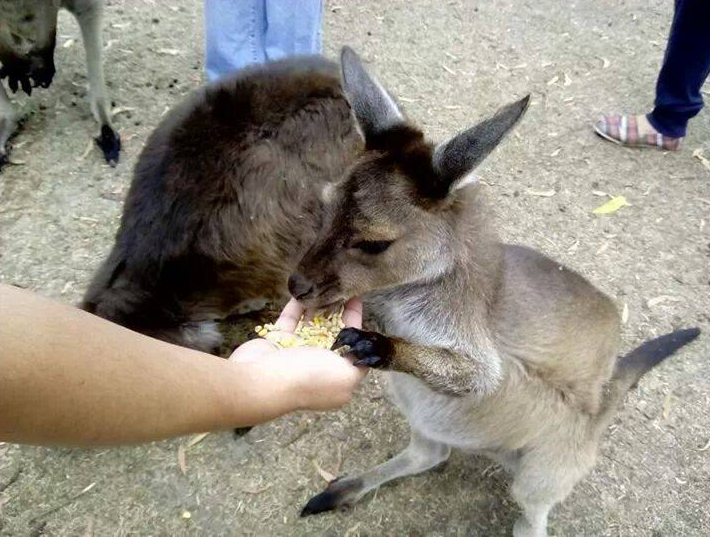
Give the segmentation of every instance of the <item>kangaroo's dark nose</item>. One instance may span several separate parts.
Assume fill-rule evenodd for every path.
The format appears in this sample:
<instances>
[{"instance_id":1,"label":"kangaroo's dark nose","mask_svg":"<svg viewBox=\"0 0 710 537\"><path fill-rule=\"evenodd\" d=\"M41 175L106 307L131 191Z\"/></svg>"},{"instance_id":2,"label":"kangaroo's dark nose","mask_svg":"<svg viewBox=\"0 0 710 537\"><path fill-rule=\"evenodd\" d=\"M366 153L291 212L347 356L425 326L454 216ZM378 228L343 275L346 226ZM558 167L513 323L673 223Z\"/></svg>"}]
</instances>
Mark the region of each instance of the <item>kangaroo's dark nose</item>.
<instances>
[{"instance_id":1,"label":"kangaroo's dark nose","mask_svg":"<svg viewBox=\"0 0 710 537\"><path fill-rule=\"evenodd\" d=\"M288 286L290 292L293 297L299 300L306 298L314 291L314 285L310 281L298 273L294 273L289 277Z\"/></svg>"}]
</instances>

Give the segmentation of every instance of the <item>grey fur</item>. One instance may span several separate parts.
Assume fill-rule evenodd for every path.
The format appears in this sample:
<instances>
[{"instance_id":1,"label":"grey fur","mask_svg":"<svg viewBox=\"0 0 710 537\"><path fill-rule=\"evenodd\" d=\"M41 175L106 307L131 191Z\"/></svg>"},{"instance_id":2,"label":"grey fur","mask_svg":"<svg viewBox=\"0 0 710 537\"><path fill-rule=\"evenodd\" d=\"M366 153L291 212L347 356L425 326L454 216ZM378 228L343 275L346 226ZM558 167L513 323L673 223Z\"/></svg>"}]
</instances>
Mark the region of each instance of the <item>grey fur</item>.
<instances>
[{"instance_id":1,"label":"grey fur","mask_svg":"<svg viewBox=\"0 0 710 537\"><path fill-rule=\"evenodd\" d=\"M365 70L359 57L351 48L346 46L342 48L341 57L343 87L350 103L358 123L365 137L383 132L395 125L404 123L404 116L394 99L380 83Z\"/></svg>"}]
</instances>

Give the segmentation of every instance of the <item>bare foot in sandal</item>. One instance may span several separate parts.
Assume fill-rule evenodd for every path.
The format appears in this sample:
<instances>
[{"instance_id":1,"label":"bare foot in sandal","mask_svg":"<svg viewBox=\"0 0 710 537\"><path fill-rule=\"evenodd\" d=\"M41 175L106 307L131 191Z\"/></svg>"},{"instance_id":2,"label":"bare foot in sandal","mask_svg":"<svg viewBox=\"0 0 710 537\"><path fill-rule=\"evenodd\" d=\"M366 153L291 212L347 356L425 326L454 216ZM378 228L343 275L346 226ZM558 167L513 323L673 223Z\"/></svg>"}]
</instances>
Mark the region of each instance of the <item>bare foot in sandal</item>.
<instances>
[{"instance_id":1,"label":"bare foot in sandal","mask_svg":"<svg viewBox=\"0 0 710 537\"><path fill-rule=\"evenodd\" d=\"M595 132L605 139L618 144L630 147L647 148L654 148L672 151L679 150L683 138L672 138L657 132L649 122L645 115L604 115L594 127Z\"/></svg>"}]
</instances>

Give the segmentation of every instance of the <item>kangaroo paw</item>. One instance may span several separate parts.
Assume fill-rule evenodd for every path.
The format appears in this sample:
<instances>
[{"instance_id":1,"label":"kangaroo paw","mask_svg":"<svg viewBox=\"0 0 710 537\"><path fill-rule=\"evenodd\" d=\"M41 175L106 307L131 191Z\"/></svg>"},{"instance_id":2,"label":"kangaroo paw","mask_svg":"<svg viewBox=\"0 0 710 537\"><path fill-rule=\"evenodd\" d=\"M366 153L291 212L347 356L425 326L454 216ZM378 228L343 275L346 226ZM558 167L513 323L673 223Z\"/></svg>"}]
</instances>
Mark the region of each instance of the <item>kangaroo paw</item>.
<instances>
[{"instance_id":1,"label":"kangaroo paw","mask_svg":"<svg viewBox=\"0 0 710 537\"><path fill-rule=\"evenodd\" d=\"M301 512L302 517L320 513L332 510L340 506L352 504L359 499L363 487L362 480L358 478L339 478L330 482L325 490L311 498Z\"/></svg>"},{"instance_id":2,"label":"kangaroo paw","mask_svg":"<svg viewBox=\"0 0 710 537\"><path fill-rule=\"evenodd\" d=\"M365 365L374 368L385 368L389 366L393 350L393 346L390 340L385 336L376 332L369 332L354 328L346 328L340 332L332 348L333 350L347 345L349 348L348 353L356 357L355 365Z\"/></svg>"},{"instance_id":3,"label":"kangaroo paw","mask_svg":"<svg viewBox=\"0 0 710 537\"><path fill-rule=\"evenodd\" d=\"M113 167L117 164L121 147L121 141L119 136L109 125L103 125L101 128L101 132L99 137L95 138L96 143L101 149L104 155L106 162Z\"/></svg>"}]
</instances>

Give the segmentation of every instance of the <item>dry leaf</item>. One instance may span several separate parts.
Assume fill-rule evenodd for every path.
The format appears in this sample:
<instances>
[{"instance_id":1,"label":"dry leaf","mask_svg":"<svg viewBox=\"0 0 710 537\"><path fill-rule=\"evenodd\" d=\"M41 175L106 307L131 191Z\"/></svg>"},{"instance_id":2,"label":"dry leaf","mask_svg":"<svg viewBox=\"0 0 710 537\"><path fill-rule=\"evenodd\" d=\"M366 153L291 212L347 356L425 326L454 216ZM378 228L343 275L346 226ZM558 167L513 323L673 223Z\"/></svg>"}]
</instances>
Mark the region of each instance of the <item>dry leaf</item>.
<instances>
[{"instance_id":1,"label":"dry leaf","mask_svg":"<svg viewBox=\"0 0 710 537\"><path fill-rule=\"evenodd\" d=\"M572 81L571 79L565 71L564 76L564 80L563 84L564 86L568 86L571 85Z\"/></svg>"},{"instance_id":2,"label":"dry leaf","mask_svg":"<svg viewBox=\"0 0 710 537\"><path fill-rule=\"evenodd\" d=\"M703 156L701 148L697 148L697 149L693 151L692 156L698 159L706 169L710 170L710 160L709 160Z\"/></svg>"},{"instance_id":3,"label":"dry leaf","mask_svg":"<svg viewBox=\"0 0 710 537\"><path fill-rule=\"evenodd\" d=\"M83 535L83 537L93 537L94 533L94 519L90 518L86 529Z\"/></svg>"},{"instance_id":4,"label":"dry leaf","mask_svg":"<svg viewBox=\"0 0 710 537\"><path fill-rule=\"evenodd\" d=\"M615 212L621 208L621 207L630 205L624 196L615 196L617 197L612 197L609 201L598 207L591 212L594 214L610 214Z\"/></svg>"},{"instance_id":5,"label":"dry leaf","mask_svg":"<svg viewBox=\"0 0 710 537\"><path fill-rule=\"evenodd\" d=\"M187 474L186 459L186 454L184 445L179 445L177 453L178 463L180 469L184 476Z\"/></svg>"},{"instance_id":6,"label":"dry leaf","mask_svg":"<svg viewBox=\"0 0 710 537\"><path fill-rule=\"evenodd\" d=\"M337 460L335 470L336 475L340 473L341 468L342 464L342 453L341 444L338 444L337 456Z\"/></svg>"},{"instance_id":7,"label":"dry leaf","mask_svg":"<svg viewBox=\"0 0 710 537\"><path fill-rule=\"evenodd\" d=\"M120 114L130 112L135 110L135 108L129 107L119 107L112 109L111 112L112 117L116 117Z\"/></svg>"},{"instance_id":8,"label":"dry leaf","mask_svg":"<svg viewBox=\"0 0 710 537\"><path fill-rule=\"evenodd\" d=\"M319 465L315 459L312 461L314 466L321 477L328 483L329 483L334 480L335 480L336 476L328 472L319 466Z\"/></svg>"},{"instance_id":9,"label":"dry leaf","mask_svg":"<svg viewBox=\"0 0 710 537\"><path fill-rule=\"evenodd\" d=\"M609 60L605 58L601 58L603 63L602 64L602 68L605 69L609 67L610 63L610 61Z\"/></svg>"},{"instance_id":10,"label":"dry leaf","mask_svg":"<svg viewBox=\"0 0 710 537\"><path fill-rule=\"evenodd\" d=\"M663 402L663 409L662 416L664 421L667 421L669 417L671 408L672 397L671 396L671 392L669 391L666 395Z\"/></svg>"},{"instance_id":11,"label":"dry leaf","mask_svg":"<svg viewBox=\"0 0 710 537\"><path fill-rule=\"evenodd\" d=\"M647 307L651 308L664 302L677 302L681 300L676 297L668 295L661 295L656 297L652 298L647 301Z\"/></svg>"},{"instance_id":12,"label":"dry leaf","mask_svg":"<svg viewBox=\"0 0 710 537\"><path fill-rule=\"evenodd\" d=\"M624 303L621 316L621 320L622 324L626 324L628 322L629 316L629 311L628 304Z\"/></svg>"},{"instance_id":13,"label":"dry leaf","mask_svg":"<svg viewBox=\"0 0 710 537\"><path fill-rule=\"evenodd\" d=\"M555 76L547 82L548 87L550 85L552 85L559 81L559 76L555 75L557 76Z\"/></svg>"},{"instance_id":14,"label":"dry leaf","mask_svg":"<svg viewBox=\"0 0 710 537\"><path fill-rule=\"evenodd\" d=\"M708 450L709 448L710 450L710 438L707 443L701 448L700 448L697 450L703 452Z\"/></svg>"},{"instance_id":15,"label":"dry leaf","mask_svg":"<svg viewBox=\"0 0 710 537\"><path fill-rule=\"evenodd\" d=\"M561 148L559 148L555 150L548 156L552 157L556 157L561 151Z\"/></svg>"},{"instance_id":16,"label":"dry leaf","mask_svg":"<svg viewBox=\"0 0 710 537\"><path fill-rule=\"evenodd\" d=\"M551 197L555 195L557 191L553 190L538 191L536 190L528 190L527 189L526 194L534 196L543 197Z\"/></svg>"},{"instance_id":17,"label":"dry leaf","mask_svg":"<svg viewBox=\"0 0 710 537\"><path fill-rule=\"evenodd\" d=\"M202 433L194 436L189 440L185 446L186 448L187 449L192 447L200 442L210 434L209 432L205 432L207 433Z\"/></svg>"},{"instance_id":18,"label":"dry leaf","mask_svg":"<svg viewBox=\"0 0 710 537\"><path fill-rule=\"evenodd\" d=\"M592 193L593 195L601 197L605 197L609 195L606 192L597 190L593 190Z\"/></svg>"},{"instance_id":19,"label":"dry leaf","mask_svg":"<svg viewBox=\"0 0 710 537\"><path fill-rule=\"evenodd\" d=\"M159 49L156 51L158 54L167 55L171 55L173 56L181 54L181 52L179 49L175 49L163 48L164 49Z\"/></svg>"},{"instance_id":20,"label":"dry leaf","mask_svg":"<svg viewBox=\"0 0 710 537\"><path fill-rule=\"evenodd\" d=\"M362 522L358 522L358 523L351 527L345 532L344 537L348 537L355 534L360 526Z\"/></svg>"},{"instance_id":21,"label":"dry leaf","mask_svg":"<svg viewBox=\"0 0 710 537\"><path fill-rule=\"evenodd\" d=\"M259 489L249 489L245 488L239 489L243 492L250 494L258 494L262 493L271 488L272 484L270 483Z\"/></svg>"},{"instance_id":22,"label":"dry leaf","mask_svg":"<svg viewBox=\"0 0 710 537\"><path fill-rule=\"evenodd\" d=\"M64 48L68 48L72 46L74 44L75 40L74 38L71 38L64 42L62 46Z\"/></svg>"},{"instance_id":23,"label":"dry leaf","mask_svg":"<svg viewBox=\"0 0 710 537\"><path fill-rule=\"evenodd\" d=\"M85 159L91 151L94 145L94 141L90 139L85 150L76 160L81 161Z\"/></svg>"},{"instance_id":24,"label":"dry leaf","mask_svg":"<svg viewBox=\"0 0 710 537\"><path fill-rule=\"evenodd\" d=\"M117 29L123 29L128 28L131 24L130 22L126 22L124 23L115 23L111 24L111 27Z\"/></svg>"}]
</instances>

